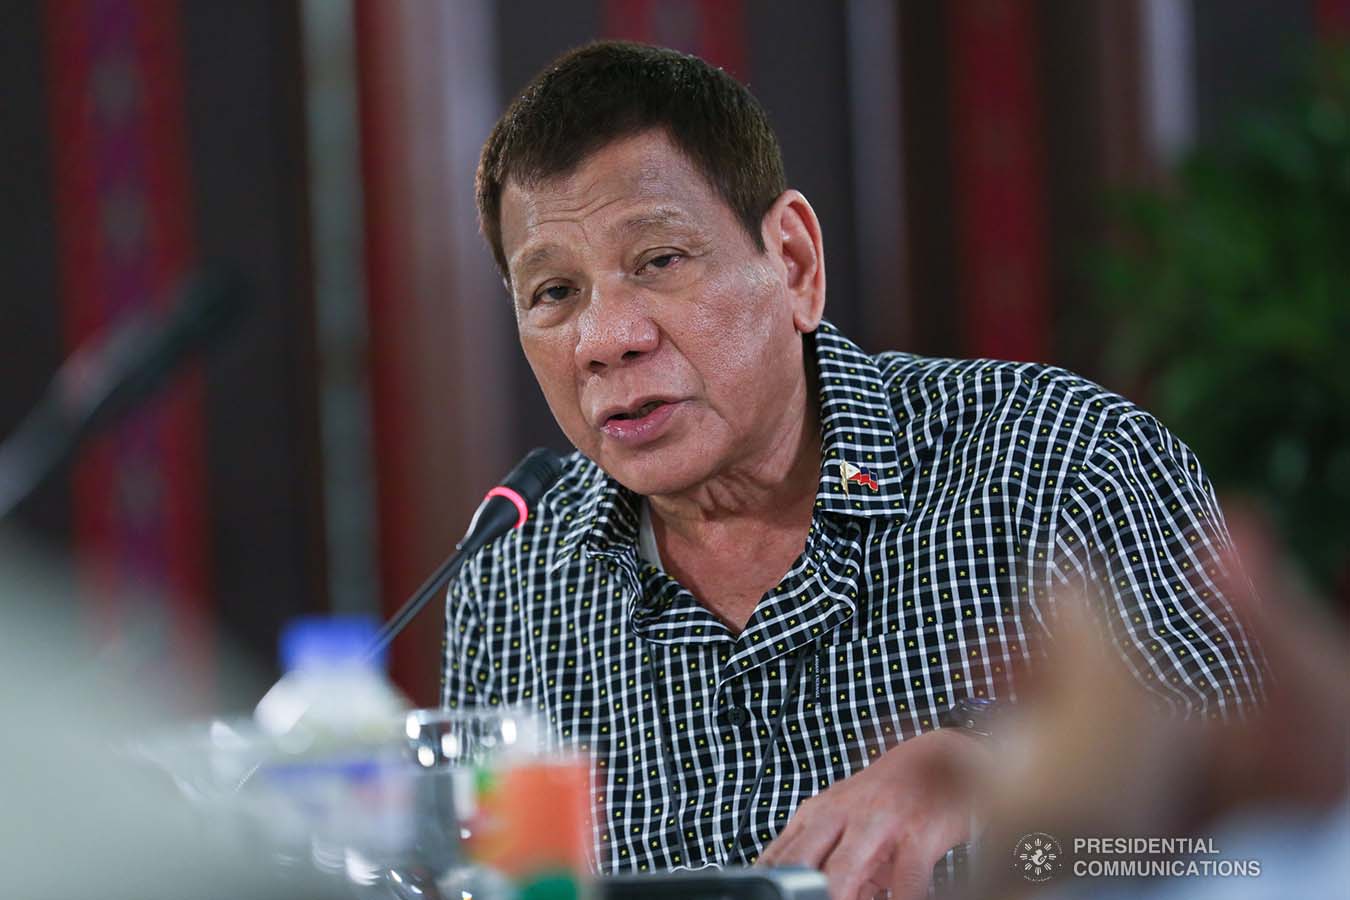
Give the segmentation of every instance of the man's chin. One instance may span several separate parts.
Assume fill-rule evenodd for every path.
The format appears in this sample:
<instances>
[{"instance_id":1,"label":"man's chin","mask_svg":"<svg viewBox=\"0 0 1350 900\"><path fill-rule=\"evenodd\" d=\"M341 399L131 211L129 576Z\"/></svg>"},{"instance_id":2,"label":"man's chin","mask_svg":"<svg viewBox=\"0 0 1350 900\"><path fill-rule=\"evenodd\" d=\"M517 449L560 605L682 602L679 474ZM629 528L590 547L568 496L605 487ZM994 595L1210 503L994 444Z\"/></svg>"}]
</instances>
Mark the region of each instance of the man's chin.
<instances>
[{"instance_id":1,"label":"man's chin","mask_svg":"<svg viewBox=\"0 0 1350 900\"><path fill-rule=\"evenodd\" d=\"M620 458L607 455L598 460L602 469L626 488L644 496L681 494L695 487L708 477L700 469L697 457L674 446L640 453L626 453Z\"/></svg>"}]
</instances>

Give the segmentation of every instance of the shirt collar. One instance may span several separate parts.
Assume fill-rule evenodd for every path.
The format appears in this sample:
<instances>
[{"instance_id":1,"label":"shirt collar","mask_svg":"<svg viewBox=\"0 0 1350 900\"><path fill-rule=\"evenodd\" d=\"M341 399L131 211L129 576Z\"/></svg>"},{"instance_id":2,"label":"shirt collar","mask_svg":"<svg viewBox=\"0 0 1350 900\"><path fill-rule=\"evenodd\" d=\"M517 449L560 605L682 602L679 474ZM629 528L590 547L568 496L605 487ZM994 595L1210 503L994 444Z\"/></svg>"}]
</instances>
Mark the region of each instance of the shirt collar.
<instances>
[{"instance_id":1,"label":"shirt collar","mask_svg":"<svg viewBox=\"0 0 1350 900\"><path fill-rule=\"evenodd\" d=\"M851 516L902 518L908 514L903 485L908 469L901 466L896 446L897 424L883 386L881 373L872 358L841 334L830 322L823 322L806 340L807 351L814 352L819 388L818 396L822 437L822 467L815 505L817 511ZM583 544L593 555L612 556L633 551L639 534L640 498L591 463L582 483L583 493L559 544L554 566L560 566Z\"/></svg>"},{"instance_id":2,"label":"shirt collar","mask_svg":"<svg viewBox=\"0 0 1350 900\"><path fill-rule=\"evenodd\" d=\"M828 322L823 322L809 340L814 346L819 386L819 404L822 433L822 468L816 502L816 510L852 516L902 518L909 512L903 486L910 467L902 466L896 444L899 429L889 399L884 391L882 375L874 360Z\"/></svg>"},{"instance_id":3,"label":"shirt collar","mask_svg":"<svg viewBox=\"0 0 1350 900\"><path fill-rule=\"evenodd\" d=\"M640 497L623 486L592 462L588 461L582 485L583 492L571 519L560 538L552 568L560 568L583 544L592 555L615 557L635 547L639 531Z\"/></svg>"}]
</instances>

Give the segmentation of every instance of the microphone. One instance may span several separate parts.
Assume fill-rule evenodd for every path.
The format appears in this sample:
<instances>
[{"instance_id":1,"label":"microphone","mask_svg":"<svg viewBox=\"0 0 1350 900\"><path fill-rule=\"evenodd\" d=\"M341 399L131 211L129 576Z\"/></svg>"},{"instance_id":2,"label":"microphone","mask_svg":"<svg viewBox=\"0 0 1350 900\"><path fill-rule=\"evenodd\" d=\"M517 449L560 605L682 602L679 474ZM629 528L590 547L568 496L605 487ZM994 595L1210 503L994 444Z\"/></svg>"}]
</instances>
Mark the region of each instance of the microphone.
<instances>
[{"instance_id":1,"label":"microphone","mask_svg":"<svg viewBox=\"0 0 1350 900\"><path fill-rule=\"evenodd\" d=\"M442 564L386 623L367 646L366 659L377 657L388 645L417 615L432 597L439 593L471 555L512 528L517 528L524 524L531 510L562 473L563 457L549 448L536 448L524 457L499 485L488 491L472 519L465 535L452 555Z\"/></svg>"},{"instance_id":2,"label":"microphone","mask_svg":"<svg viewBox=\"0 0 1350 900\"><path fill-rule=\"evenodd\" d=\"M499 485L489 490L473 517L464 537L457 546L458 550L473 552L512 527L520 527L526 520L530 506L538 501L561 473L562 457L551 449L537 447L524 457Z\"/></svg>"},{"instance_id":3,"label":"microphone","mask_svg":"<svg viewBox=\"0 0 1350 900\"><path fill-rule=\"evenodd\" d=\"M113 329L105 338L87 341L60 367L37 406L0 446L0 520L6 517L63 464L86 438L119 418L155 392L188 357L218 339L237 318L243 306L243 279L231 269L215 269L197 275L180 290L180 300L166 316L138 314Z\"/></svg>"}]
</instances>

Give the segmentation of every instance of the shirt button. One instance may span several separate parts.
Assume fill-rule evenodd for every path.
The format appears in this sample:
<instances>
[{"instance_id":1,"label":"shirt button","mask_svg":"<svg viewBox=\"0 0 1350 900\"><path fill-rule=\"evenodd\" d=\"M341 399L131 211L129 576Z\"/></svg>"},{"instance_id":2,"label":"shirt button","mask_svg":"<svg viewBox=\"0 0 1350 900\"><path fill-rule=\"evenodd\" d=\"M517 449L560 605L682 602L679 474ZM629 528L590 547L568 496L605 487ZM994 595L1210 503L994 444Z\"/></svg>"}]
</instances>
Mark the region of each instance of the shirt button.
<instances>
[{"instance_id":1,"label":"shirt button","mask_svg":"<svg viewBox=\"0 0 1350 900\"><path fill-rule=\"evenodd\" d=\"M727 708L722 711L722 716L724 723L733 727L739 727L744 725L749 718L748 713L744 708L737 706L733 706Z\"/></svg>"}]
</instances>

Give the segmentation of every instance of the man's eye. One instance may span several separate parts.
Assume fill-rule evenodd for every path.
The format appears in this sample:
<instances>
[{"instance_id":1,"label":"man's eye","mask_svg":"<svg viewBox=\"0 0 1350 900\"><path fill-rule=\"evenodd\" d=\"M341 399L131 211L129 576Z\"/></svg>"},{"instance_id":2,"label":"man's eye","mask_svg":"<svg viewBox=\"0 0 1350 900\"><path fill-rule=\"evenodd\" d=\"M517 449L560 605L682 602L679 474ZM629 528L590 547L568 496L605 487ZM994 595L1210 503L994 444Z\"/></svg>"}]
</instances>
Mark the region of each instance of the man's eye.
<instances>
[{"instance_id":1,"label":"man's eye","mask_svg":"<svg viewBox=\"0 0 1350 900\"><path fill-rule=\"evenodd\" d=\"M644 264L643 268L666 269L675 263L681 258L682 254L674 253L668 253L654 257Z\"/></svg>"},{"instance_id":2,"label":"man's eye","mask_svg":"<svg viewBox=\"0 0 1350 900\"><path fill-rule=\"evenodd\" d=\"M565 285L554 285L542 289L535 297L535 302L559 302L566 299L571 295L573 289Z\"/></svg>"}]
</instances>

